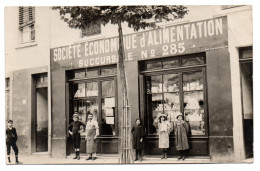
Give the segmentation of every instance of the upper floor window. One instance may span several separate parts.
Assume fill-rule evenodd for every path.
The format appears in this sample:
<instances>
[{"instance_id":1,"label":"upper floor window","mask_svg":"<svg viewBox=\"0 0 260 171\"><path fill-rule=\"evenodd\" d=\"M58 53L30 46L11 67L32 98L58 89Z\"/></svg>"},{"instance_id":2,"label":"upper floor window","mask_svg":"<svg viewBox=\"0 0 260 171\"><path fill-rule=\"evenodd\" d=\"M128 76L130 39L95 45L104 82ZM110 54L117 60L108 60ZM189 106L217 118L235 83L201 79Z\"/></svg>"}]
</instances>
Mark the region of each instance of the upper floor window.
<instances>
[{"instance_id":1,"label":"upper floor window","mask_svg":"<svg viewBox=\"0 0 260 171\"><path fill-rule=\"evenodd\" d=\"M93 24L91 26L87 27L86 28L81 30L81 38L93 36L101 34L101 23L97 23Z\"/></svg>"},{"instance_id":2,"label":"upper floor window","mask_svg":"<svg viewBox=\"0 0 260 171\"><path fill-rule=\"evenodd\" d=\"M26 43L35 41L35 7L19 7L19 29L21 37L21 43Z\"/></svg>"}]
</instances>

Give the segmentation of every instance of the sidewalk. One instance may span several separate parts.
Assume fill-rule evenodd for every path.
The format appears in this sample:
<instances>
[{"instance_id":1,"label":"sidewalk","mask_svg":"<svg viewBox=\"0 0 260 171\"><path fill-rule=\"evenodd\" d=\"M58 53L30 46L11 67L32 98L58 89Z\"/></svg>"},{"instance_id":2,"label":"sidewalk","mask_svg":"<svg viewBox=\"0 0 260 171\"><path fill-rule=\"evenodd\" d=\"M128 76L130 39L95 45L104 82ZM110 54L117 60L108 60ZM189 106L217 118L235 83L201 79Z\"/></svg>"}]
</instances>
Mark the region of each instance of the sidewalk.
<instances>
[{"instance_id":1,"label":"sidewalk","mask_svg":"<svg viewBox=\"0 0 260 171\"><path fill-rule=\"evenodd\" d=\"M97 159L93 161L94 160L84 160L87 158L86 154L82 154L80 160L77 160L73 159L74 155L67 156L67 158L50 158L50 156L46 154L35 154L31 155L20 155L19 158L20 164L79 164L119 164L118 156L116 155L105 155L97 156ZM216 163L210 161L209 157L189 157L184 160L185 161L179 160L178 161L176 157L171 157L167 159L160 159L160 157L154 156L144 156L142 162L136 161L132 164L203 164ZM252 163L254 159L248 159L246 160L239 162L241 163ZM15 161L14 156L11 156L11 160L12 162L10 164L15 164ZM6 164L9 164L7 161L6 160Z\"/></svg>"}]
</instances>

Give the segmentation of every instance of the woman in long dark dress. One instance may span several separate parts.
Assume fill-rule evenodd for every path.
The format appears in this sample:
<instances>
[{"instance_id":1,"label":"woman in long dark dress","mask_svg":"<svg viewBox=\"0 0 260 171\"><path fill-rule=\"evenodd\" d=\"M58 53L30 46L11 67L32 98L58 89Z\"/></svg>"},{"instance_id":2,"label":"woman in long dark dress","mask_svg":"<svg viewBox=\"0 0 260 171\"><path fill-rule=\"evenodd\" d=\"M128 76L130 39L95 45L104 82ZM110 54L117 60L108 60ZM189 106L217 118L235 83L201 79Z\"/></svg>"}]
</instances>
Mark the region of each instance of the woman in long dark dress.
<instances>
[{"instance_id":1,"label":"woman in long dark dress","mask_svg":"<svg viewBox=\"0 0 260 171\"><path fill-rule=\"evenodd\" d=\"M175 126L175 133L176 137L175 142L176 146L176 150L180 152L180 157L178 157L178 160L183 159L181 160L185 160L187 154L187 150L189 149L188 139L188 135L189 129L188 125L184 120L183 116L181 113L176 116L177 120Z\"/></svg>"},{"instance_id":2,"label":"woman in long dark dress","mask_svg":"<svg viewBox=\"0 0 260 171\"><path fill-rule=\"evenodd\" d=\"M143 129L143 125L142 127L140 119L136 119L136 123L134 127L133 127L131 131L133 135L133 149L137 150L136 151L136 156L135 161L137 161L139 157L139 162L140 161L142 161L142 155L143 143L143 139L145 135Z\"/></svg>"}]
</instances>

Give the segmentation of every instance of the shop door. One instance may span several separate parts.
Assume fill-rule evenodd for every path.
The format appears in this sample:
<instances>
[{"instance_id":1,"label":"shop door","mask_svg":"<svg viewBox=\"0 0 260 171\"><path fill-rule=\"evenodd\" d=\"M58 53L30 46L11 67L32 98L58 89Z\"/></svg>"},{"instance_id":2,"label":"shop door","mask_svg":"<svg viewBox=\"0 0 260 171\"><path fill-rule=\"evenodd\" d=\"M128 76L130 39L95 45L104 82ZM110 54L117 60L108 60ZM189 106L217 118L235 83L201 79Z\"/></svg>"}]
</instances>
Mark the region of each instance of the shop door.
<instances>
[{"instance_id":1,"label":"shop door","mask_svg":"<svg viewBox=\"0 0 260 171\"><path fill-rule=\"evenodd\" d=\"M252 75L253 71L253 66L252 62L242 62L240 63L241 77L242 99L243 107L243 111L244 137L245 149L247 159L248 158L253 157L253 79Z\"/></svg>"},{"instance_id":2,"label":"shop door","mask_svg":"<svg viewBox=\"0 0 260 171\"><path fill-rule=\"evenodd\" d=\"M44 88L37 88L36 91L36 152L47 152L48 150L48 100L47 87L42 87Z\"/></svg>"}]
</instances>

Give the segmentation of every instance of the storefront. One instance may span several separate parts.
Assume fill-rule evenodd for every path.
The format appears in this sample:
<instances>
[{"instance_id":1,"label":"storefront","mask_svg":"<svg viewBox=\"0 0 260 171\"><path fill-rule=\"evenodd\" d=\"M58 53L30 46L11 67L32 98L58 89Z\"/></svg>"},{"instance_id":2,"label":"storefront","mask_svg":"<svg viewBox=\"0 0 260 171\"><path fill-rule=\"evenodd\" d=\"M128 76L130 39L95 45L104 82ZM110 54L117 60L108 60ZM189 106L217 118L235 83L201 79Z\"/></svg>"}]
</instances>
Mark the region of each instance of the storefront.
<instances>
[{"instance_id":1,"label":"storefront","mask_svg":"<svg viewBox=\"0 0 260 171\"><path fill-rule=\"evenodd\" d=\"M140 117L143 122L146 134L144 155L157 155L161 153L158 147L157 124L157 114L166 113L172 125L174 125L176 112L182 112L190 126L190 155L197 156L220 156L230 155L233 150L233 135L230 64L228 48L227 16L176 25L125 35L124 42L126 57L126 74L129 86L129 97L131 108L132 126L136 118ZM98 154L115 154L119 152L120 132L120 118L122 110L121 82L117 65L118 37L108 38L75 44L51 49L51 73L52 95L52 128L53 132L52 145L52 154L57 155L68 155L73 151L69 135L66 128L72 120L71 116L75 111L81 115L81 120L85 123L88 113L93 113L99 124L100 132L98 139ZM174 132L170 136L170 155L178 154L174 147ZM85 151L84 139L82 135L82 145L81 152Z\"/></svg>"}]
</instances>

